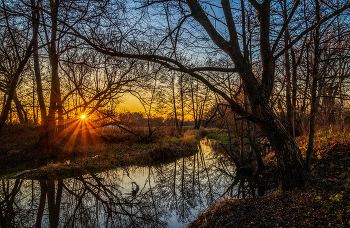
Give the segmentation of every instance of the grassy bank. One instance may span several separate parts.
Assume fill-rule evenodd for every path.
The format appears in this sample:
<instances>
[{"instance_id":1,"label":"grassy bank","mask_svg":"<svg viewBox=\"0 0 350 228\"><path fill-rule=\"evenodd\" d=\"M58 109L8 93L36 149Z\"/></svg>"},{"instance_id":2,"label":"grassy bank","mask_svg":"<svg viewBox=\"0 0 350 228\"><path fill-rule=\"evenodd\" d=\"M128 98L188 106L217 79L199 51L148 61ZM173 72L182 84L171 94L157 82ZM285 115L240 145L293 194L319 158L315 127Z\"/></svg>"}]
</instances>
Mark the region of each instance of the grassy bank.
<instances>
[{"instance_id":1,"label":"grassy bank","mask_svg":"<svg viewBox=\"0 0 350 228\"><path fill-rule=\"evenodd\" d=\"M57 139L54 146L50 148L39 148L34 145L38 140L38 133L36 128L31 126L29 131L22 131L21 140L16 140L13 142L12 138L18 137L19 132L21 132L18 125L7 131L7 136L2 139L6 149L3 149L0 154L1 158L0 162L1 166L0 175L4 178L16 178L14 177L41 179L51 178L57 176L64 177L68 177L90 172L96 172L105 170L120 166L137 165L150 165L162 162L167 162L182 157L192 155L197 152L197 144L203 135L203 131L197 130L188 130L182 134L173 136L169 135L165 135L149 140L144 140L140 141L136 140L105 140L106 136L97 131L75 131L67 137L62 137ZM29 136L32 140L28 141Z\"/></svg>"},{"instance_id":2,"label":"grassy bank","mask_svg":"<svg viewBox=\"0 0 350 228\"><path fill-rule=\"evenodd\" d=\"M350 227L350 174L348 152L350 149L350 145L344 136L344 132L336 132L333 128L331 132L321 131L317 133L315 149L316 156L314 157L311 175L307 184L304 189L298 189L284 193L277 191L271 195L262 197L245 199L227 198L222 200L197 217L197 219L190 224L189 227ZM297 140L303 152L306 142L306 138L301 137Z\"/></svg>"},{"instance_id":3,"label":"grassy bank","mask_svg":"<svg viewBox=\"0 0 350 228\"><path fill-rule=\"evenodd\" d=\"M229 135L226 131L218 129L211 129L207 134L207 138L209 139L213 139L221 143L229 143L230 141Z\"/></svg>"}]
</instances>

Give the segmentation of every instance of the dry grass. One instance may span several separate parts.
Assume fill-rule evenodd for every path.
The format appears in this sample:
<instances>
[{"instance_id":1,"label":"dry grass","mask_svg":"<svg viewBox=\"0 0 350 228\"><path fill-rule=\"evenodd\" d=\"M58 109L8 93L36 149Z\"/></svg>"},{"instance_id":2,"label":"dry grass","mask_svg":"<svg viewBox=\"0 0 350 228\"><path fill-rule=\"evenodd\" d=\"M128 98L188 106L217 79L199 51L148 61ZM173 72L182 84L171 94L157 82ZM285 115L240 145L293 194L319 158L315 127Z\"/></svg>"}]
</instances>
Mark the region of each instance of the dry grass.
<instances>
[{"instance_id":1,"label":"dry grass","mask_svg":"<svg viewBox=\"0 0 350 228\"><path fill-rule=\"evenodd\" d=\"M349 139L349 129L345 127L342 131L340 126L336 125L325 125L327 126L318 127L315 132L314 143L314 152L316 156L322 156L330 146L335 144L336 143L340 143L347 144ZM307 134L301 136L296 138L296 142L300 149L304 157L305 155L306 157L306 152L308 145L308 141L309 139Z\"/></svg>"},{"instance_id":2,"label":"dry grass","mask_svg":"<svg viewBox=\"0 0 350 228\"><path fill-rule=\"evenodd\" d=\"M206 135L207 132L202 128L198 129L191 129L184 132L183 137L184 141L187 143L194 143L199 141L202 137Z\"/></svg>"}]
</instances>

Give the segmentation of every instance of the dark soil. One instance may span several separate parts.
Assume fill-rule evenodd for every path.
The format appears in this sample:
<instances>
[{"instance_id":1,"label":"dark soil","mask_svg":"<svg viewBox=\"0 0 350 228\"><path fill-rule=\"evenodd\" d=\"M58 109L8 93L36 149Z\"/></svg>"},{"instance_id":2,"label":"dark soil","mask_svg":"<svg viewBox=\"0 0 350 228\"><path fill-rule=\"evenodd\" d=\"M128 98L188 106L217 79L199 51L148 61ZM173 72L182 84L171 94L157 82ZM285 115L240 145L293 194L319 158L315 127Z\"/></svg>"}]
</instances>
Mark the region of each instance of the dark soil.
<instances>
[{"instance_id":1,"label":"dark soil","mask_svg":"<svg viewBox=\"0 0 350 228\"><path fill-rule=\"evenodd\" d=\"M292 191L282 193L278 192L268 196L246 199L240 199L230 198L222 200L197 217L198 218L189 225L190 228L197 227L350 227L350 172L348 154L350 148L349 144L337 143L332 145L314 160L314 166L309 181L304 189L296 189Z\"/></svg>"}]
</instances>

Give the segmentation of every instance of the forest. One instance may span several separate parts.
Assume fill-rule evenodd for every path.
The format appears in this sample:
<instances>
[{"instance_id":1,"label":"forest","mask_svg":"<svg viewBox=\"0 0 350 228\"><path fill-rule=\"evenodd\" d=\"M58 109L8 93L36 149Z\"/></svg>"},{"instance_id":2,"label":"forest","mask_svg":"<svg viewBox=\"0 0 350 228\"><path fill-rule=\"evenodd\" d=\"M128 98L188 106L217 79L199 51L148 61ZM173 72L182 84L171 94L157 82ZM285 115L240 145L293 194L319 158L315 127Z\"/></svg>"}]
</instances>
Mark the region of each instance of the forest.
<instances>
[{"instance_id":1,"label":"forest","mask_svg":"<svg viewBox=\"0 0 350 228\"><path fill-rule=\"evenodd\" d=\"M121 0L2 0L0 4L0 212L0 227L252 227L350 227L350 170L348 164L350 117L350 1L344 0Z\"/></svg>"}]
</instances>

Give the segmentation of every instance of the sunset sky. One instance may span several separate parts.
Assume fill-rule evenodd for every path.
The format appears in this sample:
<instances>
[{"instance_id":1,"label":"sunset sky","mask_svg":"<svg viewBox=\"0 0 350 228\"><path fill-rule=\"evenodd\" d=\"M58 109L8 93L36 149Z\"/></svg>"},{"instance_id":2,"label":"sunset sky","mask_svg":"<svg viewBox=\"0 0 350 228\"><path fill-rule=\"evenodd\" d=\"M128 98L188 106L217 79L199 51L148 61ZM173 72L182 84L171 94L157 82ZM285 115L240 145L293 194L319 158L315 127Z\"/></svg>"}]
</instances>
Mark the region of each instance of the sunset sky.
<instances>
[{"instance_id":1,"label":"sunset sky","mask_svg":"<svg viewBox=\"0 0 350 228\"><path fill-rule=\"evenodd\" d=\"M137 98L133 96L129 95L127 95L123 96L123 100L119 105L118 110L122 112L129 112L127 111L134 112L144 112L144 108L143 107Z\"/></svg>"}]
</instances>

